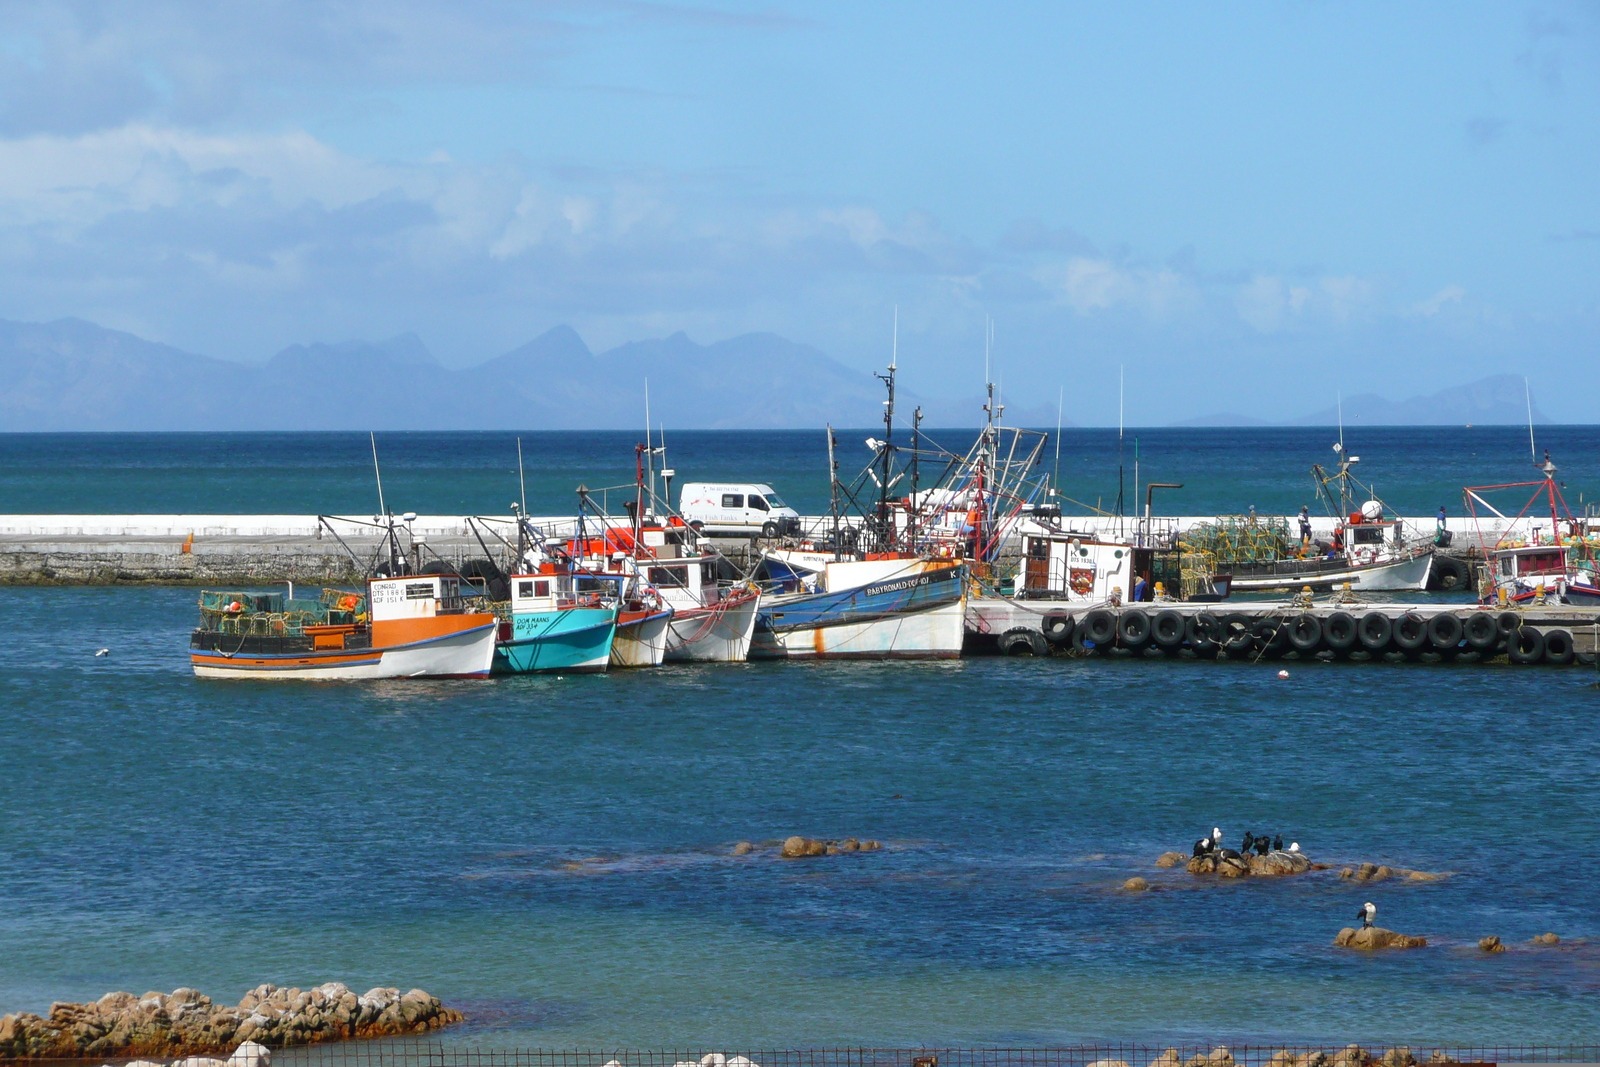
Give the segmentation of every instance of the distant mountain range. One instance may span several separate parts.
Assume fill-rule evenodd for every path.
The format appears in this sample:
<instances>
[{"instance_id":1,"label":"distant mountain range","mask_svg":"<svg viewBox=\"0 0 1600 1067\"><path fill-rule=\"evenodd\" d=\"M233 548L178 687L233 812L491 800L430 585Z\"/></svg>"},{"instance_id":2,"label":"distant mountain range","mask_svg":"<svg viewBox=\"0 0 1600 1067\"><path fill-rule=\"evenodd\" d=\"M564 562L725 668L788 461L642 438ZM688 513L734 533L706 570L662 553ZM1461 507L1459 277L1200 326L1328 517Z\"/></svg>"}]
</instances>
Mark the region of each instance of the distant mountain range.
<instances>
[{"instance_id":1,"label":"distant mountain range","mask_svg":"<svg viewBox=\"0 0 1600 1067\"><path fill-rule=\"evenodd\" d=\"M1341 419L1347 425L1466 425L1525 424L1530 416L1524 378L1516 375L1498 375L1395 402L1369 392L1344 398ZM1293 419L1275 422L1229 413L1206 416L1173 424L1181 426L1335 426L1341 418L1340 406L1335 404ZM1536 422L1548 422L1535 403L1531 415Z\"/></svg>"},{"instance_id":2,"label":"distant mountain range","mask_svg":"<svg viewBox=\"0 0 1600 1067\"><path fill-rule=\"evenodd\" d=\"M674 429L872 427L882 420L883 387L871 374L851 369L814 348L767 333L753 333L702 346L680 332L666 338L628 343L597 356L569 326L558 326L511 351L464 370L443 368L414 333L379 342L292 345L262 364L244 364L198 355L76 318L46 323L0 322L0 431L594 429L634 428L643 422L645 382L648 378L653 420ZM1521 423L1527 418L1521 377L1502 375L1395 402L1370 393L1345 398L1342 416L1347 425ZM902 426L919 404L929 428L979 425L982 399L925 397L901 387L898 409ZM1226 413L1179 423L1187 426L1332 425L1339 416L1332 406L1281 423ZM1056 423L1056 406L1009 404L1004 417L1009 425L1044 427Z\"/></svg>"},{"instance_id":3,"label":"distant mountain range","mask_svg":"<svg viewBox=\"0 0 1600 1067\"><path fill-rule=\"evenodd\" d=\"M813 428L825 424L870 428L882 419L883 386L871 375L854 370L807 346L767 333L754 333L703 346L679 332L667 338L630 343L596 356L571 327L558 326L514 350L467 369L444 369L413 333L380 342L292 345L262 364L242 364L201 356L74 318L41 324L0 321L0 431L132 430L567 429L633 428L643 423L645 381L649 381L653 420L674 428ZM920 402L928 427L978 425L982 401L927 399L901 388L898 409L905 423ZM1007 411L1011 424L1053 424L1054 407Z\"/></svg>"}]
</instances>

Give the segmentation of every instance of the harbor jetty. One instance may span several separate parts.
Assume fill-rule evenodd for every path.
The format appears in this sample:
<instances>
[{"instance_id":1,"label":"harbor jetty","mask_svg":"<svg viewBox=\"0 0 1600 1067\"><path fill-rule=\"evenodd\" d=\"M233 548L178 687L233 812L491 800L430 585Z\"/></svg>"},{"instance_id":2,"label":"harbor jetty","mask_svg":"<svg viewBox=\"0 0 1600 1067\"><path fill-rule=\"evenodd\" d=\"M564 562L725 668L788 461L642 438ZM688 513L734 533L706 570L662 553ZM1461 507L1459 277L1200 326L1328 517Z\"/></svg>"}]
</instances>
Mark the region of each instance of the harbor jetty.
<instances>
[{"instance_id":1,"label":"harbor jetty","mask_svg":"<svg viewBox=\"0 0 1600 1067\"><path fill-rule=\"evenodd\" d=\"M358 995L341 982L330 982L310 989L282 988L265 983L246 993L236 1005L217 1004L195 989L180 988L169 994L112 992L91 1003L53 1003L46 1016L19 1012L0 1017L0 1060L203 1056L232 1053L247 1042L268 1048L357 1039L422 1034L462 1021L462 1015L422 989L375 988Z\"/></svg>"}]
</instances>

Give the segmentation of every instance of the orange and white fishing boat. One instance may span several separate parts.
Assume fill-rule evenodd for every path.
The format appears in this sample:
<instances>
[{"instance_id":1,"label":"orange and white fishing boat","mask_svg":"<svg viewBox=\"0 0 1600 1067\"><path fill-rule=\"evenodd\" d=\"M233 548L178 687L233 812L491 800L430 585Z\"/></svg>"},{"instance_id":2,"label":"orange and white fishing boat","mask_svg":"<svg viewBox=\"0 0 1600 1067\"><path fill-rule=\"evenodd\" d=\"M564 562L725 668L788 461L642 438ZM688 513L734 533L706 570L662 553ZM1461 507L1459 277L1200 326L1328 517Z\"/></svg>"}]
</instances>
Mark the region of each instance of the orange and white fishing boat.
<instances>
[{"instance_id":1,"label":"orange and white fishing boat","mask_svg":"<svg viewBox=\"0 0 1600 1067\"><path fill-rule=\"evenodd\" d=\"M191 635L191 659L195 675L208 678L297 679L317 680L422 677L439 678L488 676L493 658L497 621L480 596L462 594L461 580L457 575L422 574L369 579L364 594L326 589L318 598L295 598L294 591L261 593L201 592L201 625Z\"/></svg>"}]
</instances>

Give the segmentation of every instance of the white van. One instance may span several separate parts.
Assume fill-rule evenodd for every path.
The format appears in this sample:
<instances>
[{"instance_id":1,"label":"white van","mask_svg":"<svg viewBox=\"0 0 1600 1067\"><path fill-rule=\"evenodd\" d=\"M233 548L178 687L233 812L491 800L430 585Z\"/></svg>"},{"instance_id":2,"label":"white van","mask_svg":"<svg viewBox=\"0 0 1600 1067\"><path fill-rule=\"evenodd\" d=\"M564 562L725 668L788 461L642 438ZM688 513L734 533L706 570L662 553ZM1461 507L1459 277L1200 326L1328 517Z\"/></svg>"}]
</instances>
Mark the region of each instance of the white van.
<instances>
[{"instance_id":1,"label":"white van","mask_svg":"<svg viewBox=\"0 0 1600 1067\"><path fill-rule=\"evenodd\" d=\"M679 513L690 527L711 534L758 535L769 538L799 533L799 517L796 511L788 506L769 485L753 483L684 483L680 492Z\"/></svg>"}]
</instances>

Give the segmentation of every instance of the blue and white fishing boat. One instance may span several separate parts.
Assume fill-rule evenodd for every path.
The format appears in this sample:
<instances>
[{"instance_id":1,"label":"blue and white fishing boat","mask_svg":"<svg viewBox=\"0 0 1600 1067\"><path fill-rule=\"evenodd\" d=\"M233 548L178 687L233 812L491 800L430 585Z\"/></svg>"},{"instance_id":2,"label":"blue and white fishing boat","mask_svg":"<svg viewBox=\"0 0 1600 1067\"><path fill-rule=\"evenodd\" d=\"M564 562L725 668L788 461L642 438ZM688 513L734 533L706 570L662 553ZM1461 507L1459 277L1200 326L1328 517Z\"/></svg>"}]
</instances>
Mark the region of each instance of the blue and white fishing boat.
<instances>
[{"instance_id":1,"label":"blue and white fishing boat","mask_svg":"<svg viewBox=\"0 0 1600 1067\"><path fill-rule=\"evenodd\" d=\"M828 658L883 659L894 658L959 658L963 644L968 570L964 561L888 554L892 557L827 563L821 575L821 591L782 594L765 599L761 604L749 653L749 659Z\"/></svg>"},{"instance_id":2,"label":"blue and white fishing boat","mask_svg":"<svg viewBox=\"0 0 1600 1067\"><path fill-rule=\"evenodd\" d=\"M599 591L578 591L570 574L558 573L555 563L542 564L539 573L510 575L510 620L502 621L493 659L493 673L572 672L605 672L611 660L618 616L617 599L606 597Z\"/></svg>"}]
</instances>

